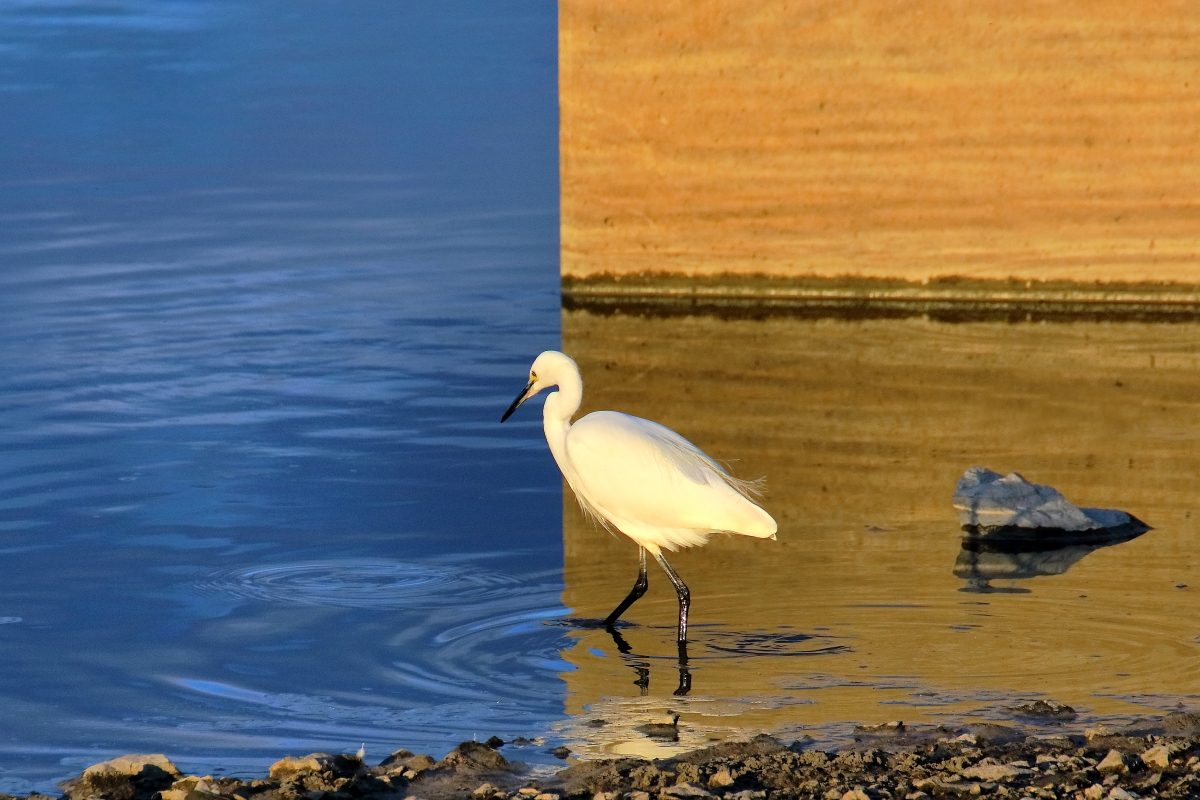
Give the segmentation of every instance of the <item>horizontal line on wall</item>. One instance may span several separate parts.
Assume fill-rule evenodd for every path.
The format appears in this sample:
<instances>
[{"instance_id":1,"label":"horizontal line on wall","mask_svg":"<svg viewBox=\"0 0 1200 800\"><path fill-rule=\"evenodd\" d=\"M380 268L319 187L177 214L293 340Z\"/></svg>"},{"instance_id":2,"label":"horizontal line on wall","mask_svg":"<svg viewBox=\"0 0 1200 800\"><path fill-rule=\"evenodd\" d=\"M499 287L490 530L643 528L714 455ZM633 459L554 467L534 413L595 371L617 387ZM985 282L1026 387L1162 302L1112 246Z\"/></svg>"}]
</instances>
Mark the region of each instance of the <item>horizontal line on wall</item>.
<instances>
[{"instance_id":1,"label":"horizontal line on wall","mask_svg":"<svg viewBox=\"0 0 1200 800\"><path fill-rule=\"evenodd\" d=\"M1200 286L1174 283L1090 283L952 278L934 279L924 283L882 278L804 276L792 278L755 275L688 276L657 274L627 276L598 275L581 278L565 275L562 280L563 307L602 313L630 313L656 315L704 314L730 317L795 316L858 318L922 316L948 320L1078 320L1082 319L1185 322L1200 321Z\"/></svg>"}]
</instances>

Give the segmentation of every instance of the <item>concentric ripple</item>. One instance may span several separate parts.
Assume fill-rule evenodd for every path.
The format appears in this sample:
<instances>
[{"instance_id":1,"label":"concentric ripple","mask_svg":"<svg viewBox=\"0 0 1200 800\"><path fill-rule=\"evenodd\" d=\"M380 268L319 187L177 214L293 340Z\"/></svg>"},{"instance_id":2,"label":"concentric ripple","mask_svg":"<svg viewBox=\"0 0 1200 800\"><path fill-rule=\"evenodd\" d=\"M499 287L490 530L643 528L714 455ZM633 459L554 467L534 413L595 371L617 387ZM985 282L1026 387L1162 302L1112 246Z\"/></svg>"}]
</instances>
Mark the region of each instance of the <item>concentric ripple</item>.
<instances>
[{"instance_id":1,"label":"concentric ripple","mask_svg":"<svg viewBox=\"0 0 1200 800\"><path fill-rule=\"evenodd\" d=\"M441 606L451 597L457 605L491 602L505 597L519 582L512 577L478 570L398 561L345 559L341 560L320 560L239 568L216 572L192 585L195 590L208 595L230 596L262 602L350 608L394 609L414 609Z\"/></svg>"}]
</instances>

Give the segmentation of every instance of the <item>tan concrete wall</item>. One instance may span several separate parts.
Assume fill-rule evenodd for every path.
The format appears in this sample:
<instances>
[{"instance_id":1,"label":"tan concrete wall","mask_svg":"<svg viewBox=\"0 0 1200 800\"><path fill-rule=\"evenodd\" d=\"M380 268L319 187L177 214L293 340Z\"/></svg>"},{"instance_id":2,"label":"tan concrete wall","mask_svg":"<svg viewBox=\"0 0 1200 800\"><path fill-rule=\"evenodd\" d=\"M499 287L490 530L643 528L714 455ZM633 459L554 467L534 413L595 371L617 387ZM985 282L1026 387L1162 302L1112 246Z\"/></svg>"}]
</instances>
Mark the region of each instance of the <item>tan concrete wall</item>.
<instances>
[{"instance_id":1,"label":"tan concrete wall","mask_svg":"<svg viewBox=\"0 0 1200 800\"><path fill-rule=\"evenodd\" d=\"M654 272L893 277L917 280L940 276L1096 281L1200 280L1200 3L1160 0L1066 0L987 3L960 0L560 0L560 60L563 275Z\"/></svg>"}]
</instances>

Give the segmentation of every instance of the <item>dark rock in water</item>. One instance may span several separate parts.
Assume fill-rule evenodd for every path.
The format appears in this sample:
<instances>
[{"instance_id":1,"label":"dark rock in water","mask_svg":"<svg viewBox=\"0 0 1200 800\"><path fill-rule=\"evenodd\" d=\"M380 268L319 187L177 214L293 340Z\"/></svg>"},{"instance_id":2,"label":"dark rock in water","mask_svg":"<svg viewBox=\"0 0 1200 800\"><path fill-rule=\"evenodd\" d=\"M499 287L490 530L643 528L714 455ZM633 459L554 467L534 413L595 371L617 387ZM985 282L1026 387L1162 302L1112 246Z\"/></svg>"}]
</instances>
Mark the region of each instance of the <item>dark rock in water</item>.
<instances>
[{"instance_id":1,"label":"dark rock in water","mask_svg":"<svg viewBox=\"0 0 1200 800\"><path fill-rule=\"evenodd\" d=\"M677 726L654 723L648 723L634 727L636 730L649 737L659 739L674 741L678 741L678 731Z\"/></svg>"},{"instance_id":2,"label":"dark rock in water","mask_svg":"<svg viewBox=\"0 0 1200 800\"><path fill-rule=\"evenodd\" d=\"M1039 699L1033 702L1012 707L1008 710L1019 716L1037 719L1061 721L1070 720L1076 718L1076 712L1072 707Z\"/></svg>"},{"instance_id":3,"label":"dark rock in water","mask_svg":"<svg viewBox=\"0 0 1200 800\"><path fill-rule=\"evenodd\" d=\"M668 712L645 723L634 728L649 737L674 741L678 740L678 730L677 726L679 715L673 712Z\"/></svg>"},{"instance_id":4,"label":"dark rock in water","mask_svg":"<svg viewBox=\"0 0 1200 800\"><path fill-rule=\"evenodd\" d=\"M436 763L436 768L452 770L456 772L479 773L506 771L510 770L510 764L504 757L491 748L481 743L471 741L461 743L440 762Z\"/></svg>"},{"instance_id":5,"label":"dark rock in water","mask_svg":"<svg viewBox=\"0 0 1200 800\"><path fill-rule=\"evenodd\" d=\"M567 747L563 746L559 746L551 750L551 754L560 759L565 759L571 755L572 751Z\"/></svg>"},{"instance_id":6,"label":"dark rock in water","mask_svg":"<svg viewBox=\"0 0 1200 800\"><path fill-rule=\"evenodd\" d=\"M973 536L999 540L1021 540L1040 543L1043 550L1068 544L1111 543L1114 538L1131 538L1151 528L1124 511L1075 507L1052 487L1030 483L1017 473L1002 476L990 470L976 466L968 469L957 483L953 503L964 531Z\"/></svg>"},{"instance_id":7,"label":"dark rock in water","mask_svg":"<svg viewBox=\"0 0 1200 800\"><path fill-rule=\"evenodd\" d=\"M484 742L485 745L493 749L497 749L505 745L505 741L496 736L492 736Z\"/></svg>"}]
</instances>

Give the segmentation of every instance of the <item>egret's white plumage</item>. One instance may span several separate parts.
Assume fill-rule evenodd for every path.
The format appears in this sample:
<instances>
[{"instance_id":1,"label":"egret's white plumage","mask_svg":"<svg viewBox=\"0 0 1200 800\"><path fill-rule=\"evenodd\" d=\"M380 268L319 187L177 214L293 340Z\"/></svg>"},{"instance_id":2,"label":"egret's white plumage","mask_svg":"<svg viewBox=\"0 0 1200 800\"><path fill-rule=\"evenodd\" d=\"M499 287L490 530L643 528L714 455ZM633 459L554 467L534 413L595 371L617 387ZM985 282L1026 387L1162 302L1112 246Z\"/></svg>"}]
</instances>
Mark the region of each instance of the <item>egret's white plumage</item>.
<instances>
[{"instance_id":1,"label":"egret's white plumage","mask_svg":"<svg viewBox=\"0 0 1200 800\"><path fill-rule=\"evenodd\" d=\"M727 533L774 539L778 528L772 517L749 498L755 484L733 478L715 461L674 431L651 421L612 411L596 411L570 423L582 401L582 381L576 362L562 353L546 350L534 361L526 387L504 415L504 420L528 398L553 385L559 388L546 399L543 413L545 436L556 462L584 510L601 523L624 534L658 559L681 594L680 642L684 640L686 628L686 588L660 554L663 548L671 550L703 544L712 533ZM609 624L645 590L644 552L642 574L630 598L608 619Z\"/></svg>"},{"instance_id":2,"label":"egret's white plumage","mask_svg":"<svg viewBox=\"0 0 1200 800\"><path fill-rule=\"evenodd\" d=\"M566 431L565 454L576 479L567 479L585 507L652 553L704 544L711 533L734 533L760 538L774 538L777 525L767 513L748 499L744 482L736 482L708 456L675 432L651 421L611 411L599 411L586 415Z\"/></svg>"}]
</instances>

